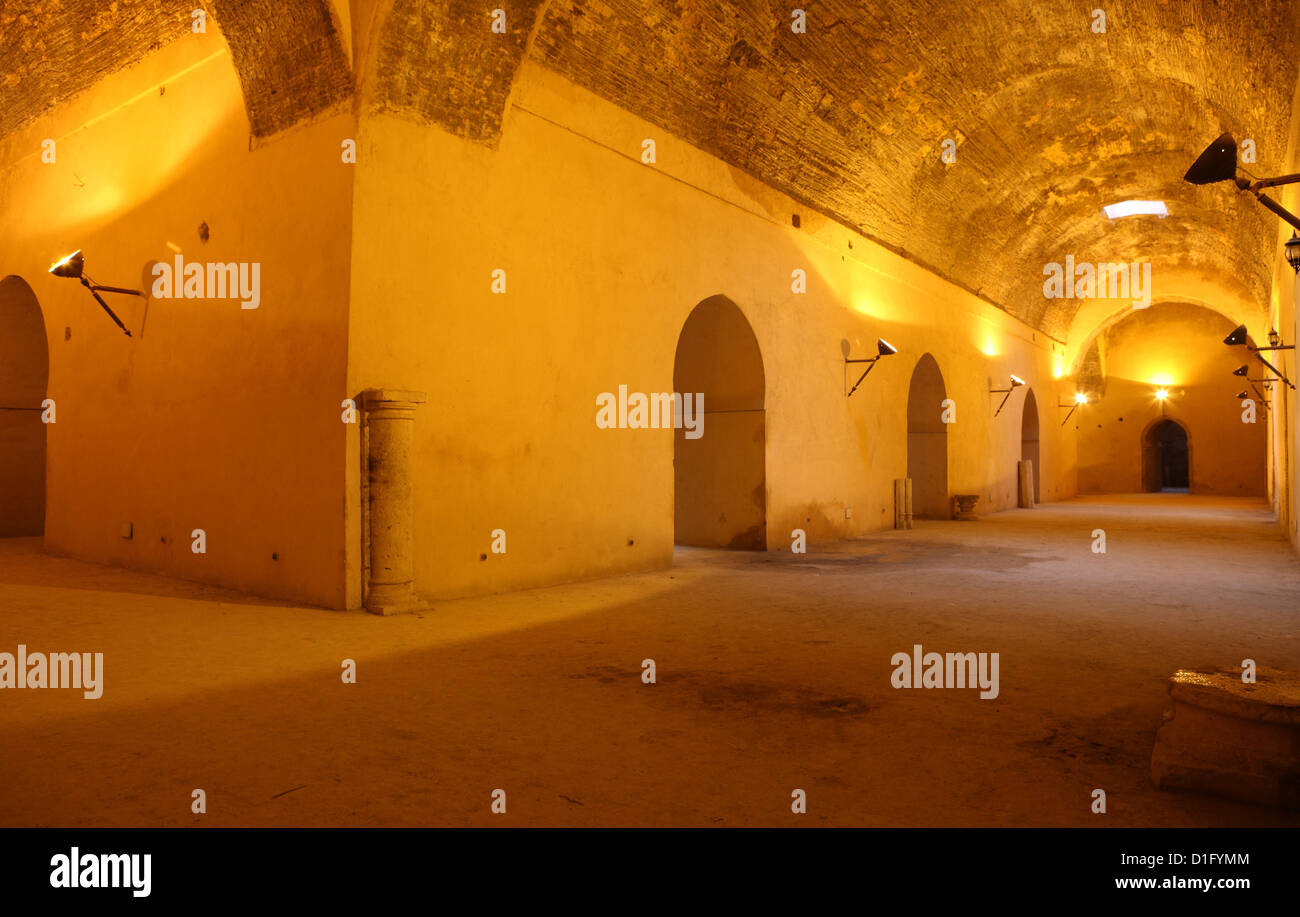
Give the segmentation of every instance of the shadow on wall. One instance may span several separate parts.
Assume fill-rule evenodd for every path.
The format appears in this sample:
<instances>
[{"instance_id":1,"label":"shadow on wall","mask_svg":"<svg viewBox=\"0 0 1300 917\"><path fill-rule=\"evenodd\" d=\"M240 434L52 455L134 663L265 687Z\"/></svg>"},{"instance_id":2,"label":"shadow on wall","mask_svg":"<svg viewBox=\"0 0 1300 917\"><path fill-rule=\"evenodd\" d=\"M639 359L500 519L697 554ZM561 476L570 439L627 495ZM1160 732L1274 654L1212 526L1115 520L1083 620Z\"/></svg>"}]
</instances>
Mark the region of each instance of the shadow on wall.
<instances>
[{"instance_id":1,"label":"shadow on wall","mask_svg":"<svg viewBox=\"0 0 1300 917\"><path fill-rule=\"evenodd\" d=\"M702 435L689 439L685 428L674 430L675 544L755 550L766 550L765 413L765 379L763 363L756 336L740 308L725 296L713 296L699 303L685 321L677 346L674 370L674 391L684 398L703 396Z\"/></svg>"},{"instance_id":2,"label":"shadow on wall","mask_svg":"<svg viewBox=\"0 0 1300 917\"><path fill-rule=\"evenodd\" d=\"M45 508L46 426L42 419L42 403L46 396L49 368L48 349L43 316L35 294L27 283L19 277L9 276L0 281L0 537L43 535Z\"/></svg>"},{"instance_id":3,"label":"shadow on wall","mask_svg":"<svg viewBox=\"0 0 1300 917\"><path fill-rule=\"evenodd\" d=\"M912 479L913 517L928 519L949 519L952 515L948 487L948 457L947 424L943 422L944 401L947 397L945 384L936 359L927 352L918 360L913 372L909 389L907 416L907 476Z\"/></svg>"}]
</instances>

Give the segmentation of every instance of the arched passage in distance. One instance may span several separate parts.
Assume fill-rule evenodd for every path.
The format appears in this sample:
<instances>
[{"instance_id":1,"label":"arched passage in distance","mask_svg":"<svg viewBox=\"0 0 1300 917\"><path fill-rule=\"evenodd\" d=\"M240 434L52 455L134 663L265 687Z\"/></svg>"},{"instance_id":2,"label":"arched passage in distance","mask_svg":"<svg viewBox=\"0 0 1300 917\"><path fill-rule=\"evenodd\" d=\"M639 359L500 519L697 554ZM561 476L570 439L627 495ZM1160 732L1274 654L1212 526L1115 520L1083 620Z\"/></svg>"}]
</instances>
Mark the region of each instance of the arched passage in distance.
<instances>
[{"instance_id":1,"label":"arched passage in distance","mask_svg":"<svg viewBox=\"0 0 1300 917\"><path fill-rule=\"evenodd\" d=\"M765 435L765 377L762 357L755 334L740 308L724 296L715 296L699 303L686 319L677 344L674 371L674 392L690 400L699 425L695 433L684 427L674 430L675 543L685 545L766 550ZM703 412L697 398L703 394Z\"/></svg>"},{"instance_id":2,"label":"arched passage in distance","mask_svg":"<svg viewBox=\"0 0 1300 917\"><path fill-rule=\"evenodd\" d=\"M1031 388L1026 390L1022 414L1021 451L1021 460L1031 462L1032 503L1022 499L1021 505L1034 505L1041 501L1041 477L1039 415L1035 396Z\"/></svg>"},{"instance_id":3,"label":"arched passage in distance","mask_svg":"<svg viewBox=\"0 0 1300 917\"><path fill-rule=\"evenodd\" d=\"M48 384L49 356L43 316L35 294L25 281L15 275L0 279L0 537L31 536L44 534L45 504L46 426L42 421L42 406Z\"/></svg>"},{"instance_id":4,"label":"arched passage in distance","mask_svg":"<svg viewBox=\"0 0 1300 917\"><path fill-rule=\"evenodd\" d=\"M1187 431L1179 422L1165 418L1152 423L1145 432L1142 443L1143 489L1148 492L1190 492L1190 446Z\"/></svg>"},{"instance_id":5,"label":"arched passage in distance","mask_svg":"<svg viewBox=\"0 0 1300 917\"><path fill-rule=\"evenodd\" d=\"M907 455L907 476L912 479L912 496L913 514L915 518L946 519L952 516L948 490L948 457L947 426L943 418L946 387L937 361L927 352L918 361L911 377L908 400Z\"/></svg>"}]
</instances>

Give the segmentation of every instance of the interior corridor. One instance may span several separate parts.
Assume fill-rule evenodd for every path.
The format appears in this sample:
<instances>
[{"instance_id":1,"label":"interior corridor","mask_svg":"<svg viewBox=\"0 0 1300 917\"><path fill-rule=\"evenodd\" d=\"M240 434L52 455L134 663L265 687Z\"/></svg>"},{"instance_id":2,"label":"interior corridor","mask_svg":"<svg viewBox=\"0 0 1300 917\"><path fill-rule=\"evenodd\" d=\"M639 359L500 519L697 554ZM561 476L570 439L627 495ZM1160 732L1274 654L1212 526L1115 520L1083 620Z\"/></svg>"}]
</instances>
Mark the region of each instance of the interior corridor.
<instances>
[{"instance_id":1,"label":"interior corridor","mask_svg":"<svg viewBox=\"0 0 1300 917\"><path fill-rule=\"evenodd\" d=\"M679 548L669 570L441 603L426 613L390 618L281 605L222 590L38 553L40 538L0 539L0 650L104 652L103 696L90 701L74 690L41 690L0 706L0 825L872 825L1300 825L1300 814L1152 787L1148 766L1172 671L1241 663L1300 670L1300 565L1265 503L1248 499L1158 494L1084 498L962 522L928 521L798 554ZM1000 653L999 696L981 700L976 690L897 690L891 686L891 656L918 643L927 651ZM507 791L507 815L489 814L490 793ZM1092 789L1107 790L1108 814L1091 814ZM807 791L808 815L789 812L794 788ZM207 815L191 814L193 789L206 790ZM343 659L357 661L357 683L339 678ZM644 659L655 660L657 684L641 683ZM1107 553L1093 553L1095 529L1105 530Z\"/></svg>"}]
</instances>

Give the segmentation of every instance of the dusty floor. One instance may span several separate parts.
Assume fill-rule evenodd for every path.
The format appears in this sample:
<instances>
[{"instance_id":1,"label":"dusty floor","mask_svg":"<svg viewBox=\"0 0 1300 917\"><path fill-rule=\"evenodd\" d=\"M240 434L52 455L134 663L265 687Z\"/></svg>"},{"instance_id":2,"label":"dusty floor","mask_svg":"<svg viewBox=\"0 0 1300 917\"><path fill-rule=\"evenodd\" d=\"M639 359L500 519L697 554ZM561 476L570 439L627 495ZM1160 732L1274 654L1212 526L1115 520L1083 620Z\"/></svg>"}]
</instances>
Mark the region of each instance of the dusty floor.
<instances>
[{"instance_id":1,"label":"dusty floor","mask_svg":"<svg viewBox=\"0 0 1300 917\"><path fill-rule=\"evenodd\" d=\"M799 555L681 551L672 570L444 604L421 616L393 618L287 607L209 588L39 554L36 540L0 540L0 651L101 651L106 655L103 699L85 701L77 691L0 691L0 825L1300 825L1300 815L1151 788L1148 761L1174 669L1241 662L1300 669L1300 563L1262 503L1179 495L1081 499L962 522L932 522ZM1000 697L981 701L972 690L894 690L890 657L917 643L929 650L1000 652ZM1109 814L1090 813L1092 789L1108 791ZM793 788L807 790L808 815L789 812ZM358 661L358 684L341 683L342 659ZM208 814L190 813L192 789L207 791ZM495 787L507 790L507 814L488 811ZM1092 554L1092 529L1105 528L1109 553ZM656 660L658 684L641 684L644 658Z\"/></svg>"}]
</instances>

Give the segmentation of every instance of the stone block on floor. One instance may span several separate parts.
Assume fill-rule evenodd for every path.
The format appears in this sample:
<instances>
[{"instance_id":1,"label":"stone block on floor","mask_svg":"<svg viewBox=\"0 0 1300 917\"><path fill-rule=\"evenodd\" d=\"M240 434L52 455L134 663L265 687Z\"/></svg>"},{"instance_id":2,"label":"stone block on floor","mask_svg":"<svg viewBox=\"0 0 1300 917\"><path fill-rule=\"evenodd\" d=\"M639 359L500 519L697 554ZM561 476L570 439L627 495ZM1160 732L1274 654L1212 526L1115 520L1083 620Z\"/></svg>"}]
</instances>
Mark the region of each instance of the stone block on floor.
<instances>
[{"instance_id":1,"label":"stone block on floor","mask_svg":"<svg viewBox=\"0 0 1300 917\"><path fill-rule=\"evenodd\" d=\"M954 506L954 519L972 521L979 518L974 510L980 496L976 494L957 494L953 496Z\"/></svg>"},{"instance_id":2,"label":"stone block on floor","mask_svg":"<svg viewBox=\"0 0 1300 917\"><path fill-rule=\"evenodd\" d=\"M1258 804L1300 809L1300 673L1259 667L1253 684L1242 683L1241 668L1228 668L1210 672L1178 671L1171 677L1169 691L1173 706L1158 732L1151 763L1152 779L1159 789L1187 789Z\"/></svg>"}]
</instances>

